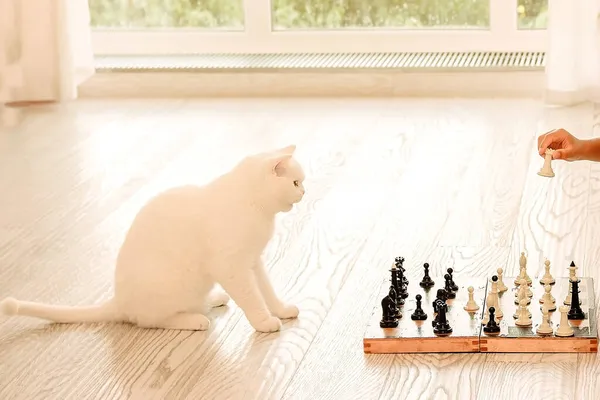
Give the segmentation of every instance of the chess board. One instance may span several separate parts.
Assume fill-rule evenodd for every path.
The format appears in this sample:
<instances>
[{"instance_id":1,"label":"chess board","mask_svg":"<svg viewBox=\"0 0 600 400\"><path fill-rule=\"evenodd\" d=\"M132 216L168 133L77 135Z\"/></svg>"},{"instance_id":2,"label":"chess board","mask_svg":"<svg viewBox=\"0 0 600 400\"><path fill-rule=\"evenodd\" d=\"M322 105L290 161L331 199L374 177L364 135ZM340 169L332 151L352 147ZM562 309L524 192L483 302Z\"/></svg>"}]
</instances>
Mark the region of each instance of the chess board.
<instances>
[{"instance_id":1,"label":"chess board","mask_svg":"<svg viewBox=\"0 0 600 400\"><path fill-rule=\"evenodd\" d=\"M586 317L583 321L568 320L575 333L573 337L541 336L535 333L542 316L540 299L545 291L538 279L533 278L531 287L533 297L528 308L531 313L532 327L520 327L515 324L516 319L512 317L518 307L514 302L516 290L514 283L515 277L504 277L503 281L509 289L499 295L499 302L504 315L499 321L500 333L495 335L489 335L484 332L482 321L485 303L491 284L486 278L463 277L454 274L453 278L459 289L456 293L456 298L447 300L448 307L447 318L453 330L449 336L438 336L433 333L433 303L438 288L444 288L443 279L436 279L435 286L428 290L421 288L418 281L414 277L409 280L408 291L409 296L405 300L405 304L401 309L402 315L397 328L380 328L380 322L382 315L381 299L388 294L390 284L389 277L384 281L363 339L364 352L376 354L393 353L435 353L480 352L522 353L597 352L598 346L598 337L593 279L588 277L578 277L581 281L579 285L581 305ZM556 299L557 310L550 313L551 324L555 332L561 316L558 308L562 306L569 289L568 278L557 278L550 294ZM422 297L422 307L428 318L423 321L413 321L410 316L415 308L415 297L419 293ZM476 312L467 312L463 308L468 298L467 289L471 285L474 289L474 299L481 308Z\"/></svg>"},{"instance_id":2,"label":"chess board","mask_svg":"<svg viewBox=\"0 0 600 400\"><path fill-rule=\"evenodd\" d=\"M540 300L544 293L544 288L537 279L532 281L531 289L534 294L528 309L531 313L532 327L520 327L515 324L516 319L512 317L519 307L514 302L517 289L513 284L515 277L506 277L504 280L509 290L499 295L500 305L504 315L499 324L501 331L499 335L495 336L487 335L482 331L480 338L480 352L597 352L598 344L598 338L593 279L586 277L579 277L580 281L579 286L581 306L587 319L581 320L569 320L570 325L574 331L574 337L539 336L535 331L541 322L542 312ZM556 278L551 293L556 301L556 311L550 313L551 325L555 332L561 318L559 308L563 303L569 291L569 282L567 277Z\"/></svg>"}]
</instances>

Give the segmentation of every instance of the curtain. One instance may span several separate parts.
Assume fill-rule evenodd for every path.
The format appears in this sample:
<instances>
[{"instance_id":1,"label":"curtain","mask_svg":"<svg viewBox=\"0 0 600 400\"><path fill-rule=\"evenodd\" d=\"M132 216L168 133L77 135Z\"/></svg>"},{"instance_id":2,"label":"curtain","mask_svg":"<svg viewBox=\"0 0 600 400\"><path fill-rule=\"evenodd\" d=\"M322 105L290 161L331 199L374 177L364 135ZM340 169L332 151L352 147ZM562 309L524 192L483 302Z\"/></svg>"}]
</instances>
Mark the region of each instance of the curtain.
<instances>
[{"instance_id":1,"label":"curtain","mask_svg":"<svg viewBox=\"0 0 600 400\"><path fill-rule=\"evenodd\" d=\"M562 105L570 105L587 101L600 101L600 31L599 26L600 0L549 0L548 9L549 13L547 30L548 38L545 73L546 77L546 101L551 104Z\"/></svg>"},{"instance_id":2,"label":"curtain","mask_svg":"<svg viewBox=\"0 0 600 400\"><path fill-rule=\"evenodd\" d=\"M62 102L77 98L77 87L94 74L93 53L91 43L90 18L87 0L0 0L0 108L5 115L10 112L5 106L11 103L34 102Z\"/></svg>"}]
</instances>

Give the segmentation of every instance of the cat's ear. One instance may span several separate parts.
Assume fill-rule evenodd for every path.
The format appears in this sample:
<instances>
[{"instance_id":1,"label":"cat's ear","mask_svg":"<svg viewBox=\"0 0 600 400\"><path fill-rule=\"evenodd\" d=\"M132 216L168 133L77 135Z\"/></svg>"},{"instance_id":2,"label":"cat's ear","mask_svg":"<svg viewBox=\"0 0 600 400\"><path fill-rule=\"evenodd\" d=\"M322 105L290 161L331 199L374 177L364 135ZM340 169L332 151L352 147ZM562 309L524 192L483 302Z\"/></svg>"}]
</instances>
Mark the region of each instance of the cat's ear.
<instances>
[{"instance_id":1,"label":"cat's ear","mask_svg":"<svg viewBox=\"0 0 600 400\"><path fill-rule=\"evenodd\" d=\"M296 149L296 145L292 144L292 145L287 146L276 151L277 154L286 154L293 155Z\"/></svg>"},{"instance_id":2,"label":"cat's ear","mask_svg":"<svg viewBox=\"0 0 600 400\"><path fill-rule=\"evenodd\" d=\"M292 153L286 154L280 154L269 158L267 162L268 162L268 167L271 174L279 176L283 175L285 168L285 163L292 158Z\"/></svg>"}]
</instances>

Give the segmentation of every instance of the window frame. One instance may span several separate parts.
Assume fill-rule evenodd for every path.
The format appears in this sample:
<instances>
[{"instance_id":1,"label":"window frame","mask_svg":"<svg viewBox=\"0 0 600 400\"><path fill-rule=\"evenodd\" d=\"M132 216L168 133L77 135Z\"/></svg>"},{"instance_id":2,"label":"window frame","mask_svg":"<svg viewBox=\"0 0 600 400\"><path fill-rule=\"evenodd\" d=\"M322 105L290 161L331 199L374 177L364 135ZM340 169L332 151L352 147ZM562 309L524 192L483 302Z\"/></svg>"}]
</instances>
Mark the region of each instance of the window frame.
<instances>
[{"instance_id":1,"label":"window frame","mask_svg":"<svg viewBox=\"0 0 600 400\"><path fill-rule=\"evenodd\" d=\"M363 53L396 52L442 52L497 51L545 51L547 34L545 29L525 30L517 29L517 1L490 0L490 29L375 29L301 30L271 31L270 0L244 0L245 26L241 31L174 28L170 29L92 29L92 43L96 55L167 55L203 53L223 54L232 53Z\"/></svg>"}]
</instances>

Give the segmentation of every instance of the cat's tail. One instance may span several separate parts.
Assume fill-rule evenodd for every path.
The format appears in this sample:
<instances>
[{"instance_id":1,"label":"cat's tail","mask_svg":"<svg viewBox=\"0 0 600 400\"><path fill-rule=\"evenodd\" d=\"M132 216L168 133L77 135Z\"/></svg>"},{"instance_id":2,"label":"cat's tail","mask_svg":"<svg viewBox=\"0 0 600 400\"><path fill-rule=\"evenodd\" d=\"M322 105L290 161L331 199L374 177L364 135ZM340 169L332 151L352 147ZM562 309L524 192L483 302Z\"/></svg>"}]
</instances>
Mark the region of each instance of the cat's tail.
<instances>
[{"instance_id":1,"label":"cat's tail","mask_svg":"<svg viewBox=\"0 0 600 400\"><path fill-rule=\"evenodd\" d=\"M35 317L52 321L58 323L110 322L120 320L119 313L114 298L100 304L88 306L67 306L51 305L25 301L21 301L8 297L0 302L0 312L6 315L11 316L19 315L24 316Z\"/></svg>"}]
</instances>

